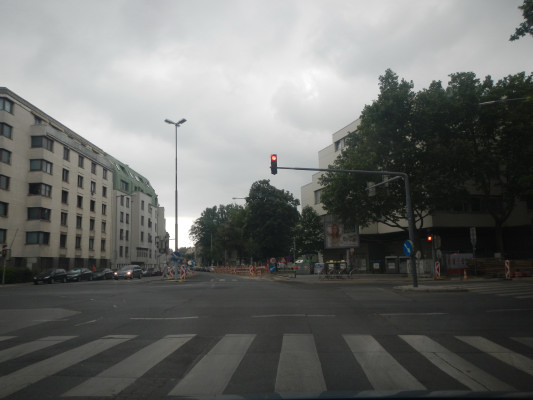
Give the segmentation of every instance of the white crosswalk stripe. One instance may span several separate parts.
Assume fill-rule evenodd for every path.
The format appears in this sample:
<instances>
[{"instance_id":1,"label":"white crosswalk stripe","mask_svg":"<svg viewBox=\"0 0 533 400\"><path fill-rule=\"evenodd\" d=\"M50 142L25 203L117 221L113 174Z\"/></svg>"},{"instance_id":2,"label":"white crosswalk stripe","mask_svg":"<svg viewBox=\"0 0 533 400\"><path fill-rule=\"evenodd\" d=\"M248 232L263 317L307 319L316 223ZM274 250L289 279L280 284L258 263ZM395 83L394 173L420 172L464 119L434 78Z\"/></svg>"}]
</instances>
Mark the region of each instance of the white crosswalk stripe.
<instances>
[{"instance_id":1,"label":"white crosswalk stripe","mask_svg":"<svg viewBox=\"0 0 533 400\"><path fill-rule=\"evenodd\" d=\"M10 374L0 377L0 398L5 397L27 386L59 372L71 366L106 350L123 342L131 339L136 336L128 335L110 335L57 355L47 359L28 366Z\"/></svg>"},{"instance_id":2,"label":"white crosswalk stripe","mask_svg":"<svg viewBox=\"0 0 533 400\"><path fill-rule=\"evenodd\" d=\"M390 354L370 335L343 335L354 356L363 369L368 378L375 390L422 390L426 389L422 384L400 365L398 361Z\"/></svg>"},{"instance_id":3,"label":"white crosswalk stripe","mask_svg":"<svg viewBox=\"0 0 533 400\"><path fill-rule=\"evenodd\" d=\"M326 390L326 385L323 375L321 366L313 336L309 334L285 334L283 339L276 380L275 391L278 393L302 393L304 392L309 394L316 393L317 397L322 392Z\"/></svg>"},{"instance_id":4,"label":"white crosswalk stripe","mask_svg":"<svg viewBox=\"0 0 533 400\"><path fill-rule=\"evenodd\" d=\"M457 338L485 353L488 354L497 359L528 374L533 376L533 360L525 356L516 353L504 347L479 336L457 336Z\"/></svg>"},{"instance_id":5,"label":"white crosswalk stripe","mask_svg":"<svg viewBox=\"0 0 533 400\"><path fill-rule=\"evenodd\" d=\"M202 358L195 366L176 386L169 394L175 396L214 396L222 394L228 383L255 337L255 335L248 334L234 334L227 335L218 342L213 349ZM206 384L206 376L209 380L209 384Z\"/></svg>"},{"instance_id":6,"label":"white crosswalk stripe","mask_svg":"<svg viewBox=\"0 0 533 400\"><path fill-rule=\"evenodd\" d=\"M467 286L469 291L481 294L486 294L495 295L503 297L513 297L523 299L533 298L533 285L528 283L520 282L493 282L489 283L473 283Z\"/></svg>"},{"instance_id":7,"label":"white crosswalk stripe","mask_svg":"<svg viewBox=\"0 0 533 400\"><path fill-rule=\"evenodd\" d=\"M511 391L515 390L513 387L488 374L445 348L436 342L425 336L419 335L400 335L400 337L414 348L436 366L443 371L473 391Z\"/></svg>"},{"instance_id":8,"label":"white crosswalk stripe","mask_svg":"<svg viewBox=\"0 0 533 400\"><path fill-rule=\"evenodd\" d=\"M122 361L64 394L64 396L113 396L119 393L163 359L194 337L196 335L168 335L146 347Z\"/></svg>"},{"instance_id":9,"label":"white crosswalk stripe","mask_svg":"<svg viewBox=\"0 0 533 400\"><path fill-rule=\"evenodd\" d=\"M517 390L513 382L504 382L486 371L483 365L476 365L455 353L452 348L460 348L463 353L466 345L471 349L468 353L485 354L501 362L504 367L533 375L533 360L481 336L450 336L449 341L436 340L424 335L393 335L386 341L367 334L345 334L338 337L342 342L334 341L336 351L350 354L352 365L338 366L350 372L345 376L353 376L353 390L371 394L373 390L377 392L430 391L439 385L426 377L416 377L421 371L413 370L413 364L403 365L406 354L419 354L429 361L426 367L447 375L461 386L475 392L512 392ZM225 395L240 395L240 393L230 393L232 379L236 382L242 374L248 352L258 339L256 334L227 334L208 347L200 349L198 361L188 361L181 371L174 371L175 386L163 396L221 397ZM180 358L185 351L184 345L190 349L204 341L195 334L170 334L134 350L96 375L65 389L61 397L112 398L118 395L125 396L135 383L149 372L154 372L167 357ZM329 390L325 365L333 366L326 355L319 353L331 351L329 344L317 347L317 338L312 334L287 333L282 335L278 359L269 367L277 369L272 376L271 391L282 397L291 397L292 393L318 397ZM123 343L137 339L136 335L110 335L78 346L29 365L0 377L0 399L33 385L37 387L41 380L51 377L92 357L107 359L101 353ZM74 336L52 336L9 347L7 338L0 353L0 363L5 366L11 360L42 351L41 356L53 350L53 346L63 343L64 348L75 338L78 343L81 338ZM513 337L505 339L511 346L524 346L525 351L533 346L533 337ZM398 347L392 352L388 350L393 339ZM361 370L368 381L361 382Z\"/></svg>"}]
</instances>

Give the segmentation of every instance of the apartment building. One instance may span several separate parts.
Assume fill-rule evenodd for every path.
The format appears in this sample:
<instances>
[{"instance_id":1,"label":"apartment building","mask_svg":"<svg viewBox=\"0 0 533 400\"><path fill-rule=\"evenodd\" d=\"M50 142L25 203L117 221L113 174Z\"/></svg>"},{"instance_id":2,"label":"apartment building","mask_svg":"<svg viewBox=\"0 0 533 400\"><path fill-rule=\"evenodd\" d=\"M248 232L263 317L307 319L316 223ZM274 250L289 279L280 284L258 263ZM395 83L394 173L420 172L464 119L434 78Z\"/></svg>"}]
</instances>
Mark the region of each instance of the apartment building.
<instances>
[{"instance_id":1,"label":"apartment building","mask_svg":"<svg viewBox=\"0 0 533 400\"><path fill-rule=\"evenodd\" d=\"M56 267L66 268L79 267L115 267L120 264L137 262L146 265L158 264L159 252L155 247L154 237L165 237L164 209L158 206L156 193L150 186L148 180L109 155L103 150L62 124L7 88L0 87L0 244L11 249L11 264L35 270ZM121 215L128 210L131 223L128 233L128 242L120 240ZM128 182L128 187L121 186L123 182ZM122 201L130 207L122 206ZM123 257L120 252L121 244Z\"/></svg>"},{"instance_id":2,"label":"apartment building","mask_svg":"<svg viewBox=\"0 0 533 400\"><path fill-rule=\"evenodd\" d=\"M436 211L424 219L421 230L417 231L418 237L420 265L419 273L430 273L434 263L437 259L449 271L458 270L464 267L466 260L473 257L499 257L503 255L493 252L496 247L494 222L481 195L472 190L469 199L457 209ZM312 175L312 181L301 188L302 206L310 205L322 218L324 223L325 239L324 259L345 259L360 270L370 272L407 272L408 257L404 257L402 245L407 238L407 234L404 230L376 222L367 227L347 227L326 212L321 204L321 194L322 188L318 181L323 172ZM531 243L533 242L533 206L524 202L519 202L512 213L504 224L506 255L513 258L530 258L533 254ZM345 148L347 135L357 130L360 120L356 120L331 135L333 143L318 152L318 168L328 168ZM336 233L340 231L338 240L327 240L331 235L333 225ZM427 237L438 239L428 242Z\"/></svg>"}]
</instances>

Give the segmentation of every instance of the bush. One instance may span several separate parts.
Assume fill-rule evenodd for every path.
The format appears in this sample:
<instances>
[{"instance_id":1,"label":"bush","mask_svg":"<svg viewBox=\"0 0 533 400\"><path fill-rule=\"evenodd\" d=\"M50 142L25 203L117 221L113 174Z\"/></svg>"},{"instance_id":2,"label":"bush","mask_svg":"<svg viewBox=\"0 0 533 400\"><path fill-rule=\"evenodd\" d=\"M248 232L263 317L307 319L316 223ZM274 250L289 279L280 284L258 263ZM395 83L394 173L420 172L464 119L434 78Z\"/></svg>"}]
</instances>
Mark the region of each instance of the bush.
<instances>
[{"instance_id":1,"label":"bush","mask_svg":"<svg viewBox=\"0 0 533 400\"><path fill-rule=\"evenodd\" d=\"M33 275L30 270L26 268L22 268L7 266L5 270L5 284L16 283L20 283L29 282L33 280ZM3 267L0 268L0 273L3 274Z\"/></svg>"}]
</instances>

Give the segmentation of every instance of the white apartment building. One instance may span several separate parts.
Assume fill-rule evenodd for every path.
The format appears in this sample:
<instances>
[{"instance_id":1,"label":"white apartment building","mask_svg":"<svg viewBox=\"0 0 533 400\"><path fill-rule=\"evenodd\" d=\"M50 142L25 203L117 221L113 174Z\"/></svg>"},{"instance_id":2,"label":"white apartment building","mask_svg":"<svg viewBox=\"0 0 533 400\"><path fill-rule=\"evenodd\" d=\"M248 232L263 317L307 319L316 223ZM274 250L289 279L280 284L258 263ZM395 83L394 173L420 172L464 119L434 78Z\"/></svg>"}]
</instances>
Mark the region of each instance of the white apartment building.
<instances>
[{"instance_id":1,"label":"white apartment building","mask_svg":"<svg viewBox=\"0 0 533 400\"><path fill-rule=\"evenodd\" d=\"M102 150L7 88L0 87L0 245L8 247L11 251L11 265L37 270L55 267L65 268L80 267L114 267L122 263L157 264L159 252L155 248L154 236L165 237L164 210L158 206L155 191L149 187L148 181L128 167L127 173L140 183L122 191L119 180L123 173L117 170L118 162ZM133 204L137 201L139 211L135 208L130 212L131 226L128 234L131 239L127 256L119 258L121 242L118 235L120 222L120 196L125 196Z\"/></svg>"}]
</instances>

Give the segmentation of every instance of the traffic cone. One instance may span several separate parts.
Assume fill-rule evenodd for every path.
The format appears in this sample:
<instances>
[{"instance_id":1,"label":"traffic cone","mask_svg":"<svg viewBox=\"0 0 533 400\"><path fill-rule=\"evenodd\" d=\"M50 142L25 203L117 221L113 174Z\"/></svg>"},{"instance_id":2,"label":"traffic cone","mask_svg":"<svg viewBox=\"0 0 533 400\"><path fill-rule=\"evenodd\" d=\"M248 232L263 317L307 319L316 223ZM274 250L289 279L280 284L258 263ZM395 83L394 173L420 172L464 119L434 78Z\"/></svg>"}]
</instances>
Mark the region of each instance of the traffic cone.
<instances>
[{"instance_id":1,"label":"traffic cone","mask_svg":"<svg viewBox=\"0 0 533 400\"><path fill-rule=\"evenodd\" d=\"M468 280L466 269L464 269L464 280Z\"/></svg>"}]
</instances>

